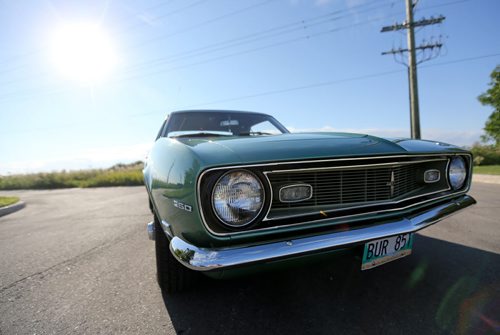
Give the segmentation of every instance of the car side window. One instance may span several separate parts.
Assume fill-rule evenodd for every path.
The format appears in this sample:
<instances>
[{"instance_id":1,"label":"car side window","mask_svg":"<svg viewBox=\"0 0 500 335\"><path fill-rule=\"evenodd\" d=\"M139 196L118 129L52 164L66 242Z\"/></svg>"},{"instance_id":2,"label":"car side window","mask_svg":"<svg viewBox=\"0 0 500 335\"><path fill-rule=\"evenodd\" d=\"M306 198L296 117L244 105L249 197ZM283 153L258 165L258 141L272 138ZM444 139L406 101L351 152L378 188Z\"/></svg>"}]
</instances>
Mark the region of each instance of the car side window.
<instances>
[{"instance_id":1,"label":"car side window","mask_svg":"<svg viewBox=\"0 0 500 335\"><path fill-rule=\"evenodd\" d=\"M157 140L161 137L164 136L164 132L166 127L167 121L168 123L168 117L163 123L157 135L155 140Z\"/></svg>"},{"instance_id":2,"label":"car side window","mask_svg":"<svg viewBox=\"0 0 500 335\"><path fill-rule=\"evenodd\" d=\"M250 134L254 133L257 134L278 134L280 133L272 123L266 120L266 121L261 122L254 125L250 128Z\"/></svg>"}]
</instances>

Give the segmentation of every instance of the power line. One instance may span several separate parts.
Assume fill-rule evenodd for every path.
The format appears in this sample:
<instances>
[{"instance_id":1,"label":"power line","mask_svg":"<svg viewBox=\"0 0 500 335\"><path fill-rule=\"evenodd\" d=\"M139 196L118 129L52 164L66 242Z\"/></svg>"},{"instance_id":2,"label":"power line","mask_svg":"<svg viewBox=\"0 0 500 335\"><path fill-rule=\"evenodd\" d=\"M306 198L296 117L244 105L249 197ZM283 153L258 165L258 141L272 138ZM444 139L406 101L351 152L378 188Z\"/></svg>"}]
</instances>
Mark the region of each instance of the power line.
<instances>
[{"instance_id":1,"label":"power line","mask_svg":"<svg viewBox=\"0 0 500 335\"><path fill-rule=\"evenodd\" d=\"M146 67L151 65L155 65L174 62L178 59L184 60L188 58L202 54L204 55L208 53L219 51L238 46L250 43L300 30L305 30L312 26L316 26L333 21L331 12L330 13L326 15L321 15L321 21L313 22L309 23L309 20L304 20L283 26L281 26L254 33L212 44L163 57L161 57L134 65L129 68L129 70L134 70L138 68ZM315 18L311 20L316 20L319 18Z\"/></svg>"},{"instance_id":2,"label":"power line","mask_svg":"<svg viewBox=\"0 0 500 335\"><path fill-rule=\"evenodd\" d=\"M329 18L336 12L319 16L311 19L296 21L290 24L280 26L235 38L197 48L167 56L154 59L142 62L128 67L124 72L132 72L148 66L159 65L174 62L179 59L185 60L201 54L205 55L212 52L224 50L235 46L249 43L295 31L305 29L306 24L308 27L329 22L333 19ZM32 76L29 76L5 82L0 82L0 86L9 85L27 80L33 80ZM324 19L320 22L311 22L319 19ZM277 32L274 34L268 34L273 32ZM133 45L136 47L141 45ZM287 30L286 28L292 28Z\"/></svg>"},{"instance_id":3,"label":"power line","mask_svg":"<svg viewBox=\"0 0 500 335\"><path fill-rule=\"evenodd\" d=\"M21 61L26 58L36 55L44 51L44 48L37 48L26 52L11 56L6 59L0 61L0 66L10 63L15 63ZM164 36L159 38L163 39L164 38L172 37L205 25L232 16L232 14L237 14L238 10L233 13L214 18L198 24L196 24ZM431 5L424 8L428 9L447 6L472 1L470 0L458 0L456 1L448 2L443 4ZM165 6L170 5L176 1L175 0L165 2L163 1L141 10L146 11L160 8ZM14 72L26 67L25 65L20 65L14 68L10 68L0 71L0 74ZM124 27L127 31L138 26L140 26L136 24L131 26ZM257 7L264 3L259 3L254 6ZM168 15L172 15L172 12L165 14ZM276 0L267 0L270 2ZM130 16L136 17L135 14ZM119 32L118 35L122 34L122 32ZM263 2L267 4L267 1ZM241 10L242 12L245 8ZM355 8L356 6L351 7Z\"/></svg>"},{"instance_id":4,"label":"power line","mask_svg":"<svg viewBox=\"0 0 500 335\"><path fill-rule=\"evenodd\" d=\"M270 96L275 95L298 91L330 86L343 83L383 77L399 73L404 73L404 70L394 70L390 71L386 71L334 80L326 81L291 87L248 94L239 96L216 100L209 101L188 105L183 105L171 108L172 109L186 109L198 107L207 106L223 103L245 100L266 96ZM462 63L472 61L496 57L500 57L500 52L488 54L469 57L421 66L421 68L437 67ZM76 122L54 127L47 127L31 129L24 129L7 131L3 133L12 133L35 132L57 129L74 127L82 125L82 122ZM160 110L157 112L150 111L141 113L137 113L123 116L122 118L141 117L160 113L165 114L166 110ZM89 119L87 122L101 121L101 119Z\"/></svg>"},{"instance_id":5,"label":"power line","mask_svg":"<svg viewBox=\"0 0 500 335\"><path fill-rule=\"evenodd\" d=\"M172 55L151 60L137 64L128 69L131 70L148 66L175 62L181 60L183 61L188 58L224 50L238 46L259 41L265 39L282 35L297 31L305 31L316 26L321 25L352 16L354 14L338 15L350 10L338 10L307 19L300 20L249 34L239 37L212 44L182 52ZM388 6L385 4L355 12L356 14L365 13ZM366 6L366 4L357 6L357 7Z\"/></svg>"},{"instance_id":6,"label":"power line","mask_svg":"<svg viewBox=\"0 0 500 335\"><path fill-rule=\"evenodd\" d=\"M180 31L175 32L167 35L161 35L155 38L131 45L131 49L137 48L144 45L161 39L165 39L174 36L187 32L205 25L225 19L233 16L238 15L250 10L260 7L264 5L272 2L277 0L267 0L262 2L261 2L234 11L202 22L188 27ZM30 75L19 78L5 82L0 82L0 86L10 85L22 82L27 80L32 81L33 79L33 75ZM178 10L165 14L161 16L162 18L176 14L180 12L194 7L193 5L197 5L202 4L203 0L182 8L182 10ZM18 66L18 67L1 71L0 70L0 74L6 73L13 72L20 69L25 66ZM120 32L118 35L123 34L124 32L129 30L137 25L125 27L125 31ZM41 77L46 75L48 71L42 72L44 73L39 73L37 77ZM153 6L148 9L155 8L155 6ZM36 55L36 52L31 53Z\"/></svg>"},{"instance_id":7,"label":"power line","mask_svg":"<svg viewBox=\"0 0 500 335\"><path fill-rule=\"evenodd\" d=\"M22 61L22 59L28 57L36 55L44 51L46 48L37 48L29 51L12 56L0 62L0 66L4 65L9 63ZM155 19L167 18L166 17L183 12L196 6L200 5L208 0L199 0L194 3L188 5L161 15ZM171 5L175 0L165 2L164 1L148 7L147 7L141 11L147 11L160 8L167 5ZM124 27L122 31L117 34L118 36L134 28L144 25L144 21L138 24L135 24ZM0 75L1 74L12 72L21 67L17 67L17 68L0 71ZM130 15L130 17L136 17L135 13L134 15Z\"/></svg>"},{"instance_id":8,"label":"power line","mask_svg":"<svg viewBox=\"0 0 500 335\"><path fill-rule=\"evenodd\" d=\"M321 31L313 34L303 35L282 41L272 43L262 46L231 53L225 55L214 57L200 61L179 66L145 73L144 72L129 76L123 76L118 80L121 82L170 72L181 69L189 68L195 66L204 64L245 54L256 52L263 50L277 47L293 43L303 40L309 40L350 28L375 22L388 18L386 17L381 17L364 21L358 23ZM30 97L32 91L36 97L36 95L41 95L45 94L37 89L26 92L10 92L0 96L0 102L5 102L9 98L16 97L16 95L20 93L22 97ZM69 88L63 88L60 90L55 90L47 94L55 94L70 90Z\"/></svg>"},{"instance_id":9,"label":"power line","mask_svg":"<svg viewBox=\"0 0 500 335\"><path fill-rule=\"evenodd\" d=\"M304 36L298 38L294 38L263 46L220 56L188 64L147 73L140 73L127 77L125 76L120 79L121 82L150 76L173 71L203 64L240 55L280 46L296 42L305 39L309 39L318 37L338 31L360 25L377 21L384 17L358 23L350 26L346 26ZM0 103L18 98L26 98L41 95L52 95L66 92L70 90L69 88L63 88L45 92L40 91L40 87L31 91L17 92L10 92L0 97ZM463 0L461 1L455 1L447 4L454 4L464 2L470 0ZM369 10L373 10L377 8L366 9ZM245 36L242 38L246 38L249 36ZM423 8L427 9L428 7ZM356 15L357 13L352 14Z\"/></svg>"},{"instance_id":10,"label":"power line","mask_svg":"<svg viewBox=\"0 0 500 335\"><path fill-rule=\"evenodd\" d=\"M243 100L265 96L280 94L309 89L327 86L331 86L335 84L349 82L378 77L385 76L402 72L401 70L391 70L393 71L388 71L355 77L341 79L337 80L321 82L317 83L299 86L276 90L270 91L251 94L237 97L211 101L207 102L179 107L179 109L190 108L205 106L228 102Z\"/></svg>"},{"instance_id":11,"label":"power line","mask_svg":"<svg viewBox=\"0 0 500 335\"><path fill-rule=\"evenodd\" d=\"M175 15L183 12L190 9L198 6L206 2L208 0L199 0L187 5L177 9L171 11L160 15L155 18L155 20L159 20L164 19L173 15ZM127 27L122 31L117 34L117 35L121 35L127 32L132 29L143 25L143 23L141 23L137 24L131 25Z\"/></svg>"},{"instance_id":12,"label":"power line","mask_svg":"<svg viewBox=\"0 0 500 335\"><path fill-rule=\"evenodd\" d=\"M353 27L370 23L384 19L385 18L378 18L356 24L328 30L317 33L290 39L284 41L271 43L266 45L232 53L207 59L200 61L161 70L156 70L152 72L142 73L137 74L120 78L118 82L123 82L136 79L167 73L178 70L209 63L242 55L247 54L294 43L304 40L309 40L323 36ZM37 89L26 92L13 92L0 96L0 103L5 101L12 97L16 98L17 94L21 93L21 97L30 97L47 94L50 95L63 93L72 89L70 88L62 88L47 93L41 92Z\"/></svg>"},{"instance_id":13,"label":"power line","mask_svg":"<svg viewBox=\"0 0 500 335\"><path fill-rule=\"evenodd\" d=\"M303 36L296 37L281 41L267 44L262 46L231 53L225 55L214 57L200 61L178 66L154 71L146 73L142 73L122 78L121 81L123 81L146 77L171 72L176 70L188 68L217 61L260 51L294 43L305 40L309 40L324 36L344 30L355 27L379 21L387 17L381 17L358 23L337 28L330 29Z\"/></svg>"},{"instance_id":14,"label":"power line","mask_svg":"<svg viewBox=\"0 0 500 335\"><path fill-rule=\"evenodd\" d=\"M377 0L371 3L354 6L347 9L335 11L322 16L315 17L310 19L296 21L286 25L280 26L245 36L217 43L200 48L195 49L169 56L159 58L134 65L125 70L124 74L130 73L144 67L175 62L196 56L196 53L199 54L207 47L207 52L203 53L204 56L208 51L212 52L224 50L224 44L232 44L232 46L228 45L228 48L237 45L246 44L241 39L248 39L255 35L261 34L272 31L285 28L289 25L298 24L306 25L305 21L310 20L317 19L335 14L339 14L343 12L351 12L356 9L373 6L375 3L384 0ZM267 0L223 15L186 28L185 31L213 22L236 15L249 10L259 7L275 0ZM0 83L0 86L10 85L19 83L28 80L32 83L34 78L32 75ZM358 10L355 14L372 11L394 3L389 2L375 7ZM438 5L440 6L451 5L471 0L461 0ZM165 38L184 32L182 31L172 33L174 35L159 36ZM18 92L10 92L2 97L10 96ZM41 77L47 76L48 70L37 77ZM428 6L423 9L428 9L436 6ZM262 39L272 37L270 36L262 36ZM178 68L185 68L190 66L182 66ZM276 36L282 34L277 31ZM308 23L308 27L314 24ZM182 57L182 59L171 59ZM255 37L254 41L259 40ZM221 47L216 48L217 44ZM345 18L350 15L344 15ZM199 4L199 1L194 4ZM327 20L322 23L327 23ZM248 43L253 42L248 40ZM205 61L202 63L208 63ZM222 59L227 57L222 57Z\"/></svg>"},{"instance_id":15,"label":"power line","mask_svg":"<svg viewBox=\"0 0 500 335\"><path fill-rule=\"evenodd\" d=\"M445 62L440 62L432 64L427 64L420 67L422 68L437 67L439 66L455 64L460 63L477 60L495 57L500 55L500 53L495 53L491 54L487 54L478 56L468 57L456 60L453 60Z\"/></svg>"},{"instance_id":16,"label":"power line","mask_svg":"<svg viewBox=\"0 0 500 335\"><path fill-rule=\"evenodd\" d=\"M145 67L150 67L182 60L183 61L190 58L215 52L220 51L240 45L251 43L268 38L274 37L300 30L305 30L315 26L348 17L354 14L340 15L345 12L349 12L354 9L365 7L373 4L362 4L349 9L339 10L307 19L296 21L282 25L230 39L175 54L146 61L130 66L125 70L125 74L133 72ZM215 18L208 21L213 22L223 18L227 18L269 3L276 0L267 0ZM4 82L0 82L0 86L10 85L25 81L26 80L33 81L33 76L27 76L20 78ZM164 36L161 36L155 39L148 40L142 43L132 45L135 48L139 47L161 38L163 39L174 35L172 34ZM386 6L389 4L384 4L369 8L357 12L357 14L372 11ZM196 27L201 25L199 24L190 27ZM48 74L44 73L38 77Z\"/></svg>"},{"instance_id":17,"label":"power line","mask_svg":"<svg viewBox=\"0 0 500 335\"><path fill-rule=\"evenodd\" d=\"M259 97L273 95L308 89L326 86L331 86L336 84L380 77L404 72L404 70L393 70L391 71L385 71L366 75L322 82L276 90L251 94L242 96L212 101L177 107L176 109L180 109L198 107L212 105L220 103L230 102L249 99ZM433 65L421 66L424 68L454 64L500 56L499 52L494 54L490 54L460 59L451 61L432 64Z\"/></svg>"},{"instance_id":18,"label":"power line","mask_svg":"<svg viewBox=\"0 0 500 335\"><path fill-rule=\"evenodd\" d=\"M271 3L277 0L265 0L267 1L260 2L234 11L214 18L210 19L204 21L170 33L158 36L154 38L137 43L132 46L137 47L145 45L154 42L176 36L209 24L231 17L262 6Z\"/></svg>"},{"instance_id":19,"label":"power line","mask_svg":"<svg viewBox=\"0 0 500 335\"><path fill-rule=\"evenodd\" d=\"M472 1L474 0L457 0L457 1L446 2L446 3L430 5L425 7L425 9L429 9L436 8L444 7L452 5L459 4ZM478 0L475 0L476 1Z\"/></svg>"}]
</instances>

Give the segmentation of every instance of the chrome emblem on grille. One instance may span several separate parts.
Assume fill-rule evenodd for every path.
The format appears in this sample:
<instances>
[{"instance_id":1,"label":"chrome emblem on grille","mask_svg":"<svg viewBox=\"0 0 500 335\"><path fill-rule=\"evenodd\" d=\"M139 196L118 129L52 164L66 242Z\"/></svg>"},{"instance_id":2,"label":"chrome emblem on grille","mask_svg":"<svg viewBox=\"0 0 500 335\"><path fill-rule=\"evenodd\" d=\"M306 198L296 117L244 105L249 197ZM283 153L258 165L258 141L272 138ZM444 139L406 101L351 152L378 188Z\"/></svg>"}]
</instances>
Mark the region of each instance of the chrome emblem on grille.
<instances>
[{"instance_id":1,"label":"chrome emblem on grille","mask_svg":"<svg viewBox=\"0 0 500 335\"><path fill-rule=\"evenodd\" d=\"M390 186L390 197L392 198L394 194L395 181L394 170L392 170L391 173L391 177L390 182L387 183L386 186Z\"/></svg>"},{"instance_id":2,"label":"chrome emblem on grille","mask_svg":"<svg viewBox=\"0 0 500 335\"><path fill-rule=\"evenodd\" d=\"M279 198L280 202L285 203L291 203L303 201L311 199L313 194L313 189L311 185L307 184L295 184L291 185L288 185L280 188L279 193Z\"/></svg>"},{"instance_id":3,"label":"chrome emblem on grille","mask_svg":"<svg viewBox=\"0 0 500 335\"><path fill-rule=\"evenodd\" d=\"M434 183L439 181L440 179L440 171L435 169L430 169L432 170L426 170L424 173L424 182L427 183Z\"/></svg>"}]
</instances>

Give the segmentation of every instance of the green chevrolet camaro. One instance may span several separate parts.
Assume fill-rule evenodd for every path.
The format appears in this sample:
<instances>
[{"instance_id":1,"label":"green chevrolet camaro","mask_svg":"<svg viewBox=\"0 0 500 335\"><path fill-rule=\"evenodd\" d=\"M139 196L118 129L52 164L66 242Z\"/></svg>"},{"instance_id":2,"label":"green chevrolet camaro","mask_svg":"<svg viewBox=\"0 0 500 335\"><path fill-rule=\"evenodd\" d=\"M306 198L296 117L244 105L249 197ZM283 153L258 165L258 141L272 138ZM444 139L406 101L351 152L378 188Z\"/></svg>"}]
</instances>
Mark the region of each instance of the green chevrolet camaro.
<instances>
[{"instance_id":1,"label":"green chevrolet camaro","mask_svg":"<svg viewBox=\"0 0 500 335\"><path fill-rule=\"evenodd\" d=\"M458 147L439 142L407 139L386 139L360 134L336 133L291 133L273 117L260 113L212 110L172 112L162 126L144 167L144 177L154 221L148 224L149 237L155 241L158 283L165 292L179 291L190 285L197 274L202 273L215 278L227 277L310 260L353 253L359 256L361 269L365 270L411 254L415 232L475 203L475 199L465 194L469 190L472 173L472 158L470 153Z\"/></svg>"}]
</instances>

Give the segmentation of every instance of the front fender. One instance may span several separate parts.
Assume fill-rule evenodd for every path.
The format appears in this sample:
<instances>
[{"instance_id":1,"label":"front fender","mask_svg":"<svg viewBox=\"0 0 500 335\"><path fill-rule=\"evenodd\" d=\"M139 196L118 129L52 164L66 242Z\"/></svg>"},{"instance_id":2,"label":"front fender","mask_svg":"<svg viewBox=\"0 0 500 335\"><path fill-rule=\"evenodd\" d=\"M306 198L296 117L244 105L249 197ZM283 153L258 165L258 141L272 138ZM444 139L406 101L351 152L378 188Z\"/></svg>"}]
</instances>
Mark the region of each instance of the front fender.
<instances>
[{"instance_id":1,"label":"front fender","mask_svg":"<svg viewBox=\"0 0 500 335\"><path fill-rule=\"evenodd\" d=\"M149 195L159 219L169 225L173 235L196 244L209 247L214 245L220 238L215 238L207 232L202 223L196 196L196 181L204 163L193 151L190 147L174 139L166 138L160 138L155 144L149 155L147 164L144 170L144 179Z\"/></svg>"}]
</instances>

